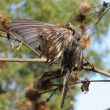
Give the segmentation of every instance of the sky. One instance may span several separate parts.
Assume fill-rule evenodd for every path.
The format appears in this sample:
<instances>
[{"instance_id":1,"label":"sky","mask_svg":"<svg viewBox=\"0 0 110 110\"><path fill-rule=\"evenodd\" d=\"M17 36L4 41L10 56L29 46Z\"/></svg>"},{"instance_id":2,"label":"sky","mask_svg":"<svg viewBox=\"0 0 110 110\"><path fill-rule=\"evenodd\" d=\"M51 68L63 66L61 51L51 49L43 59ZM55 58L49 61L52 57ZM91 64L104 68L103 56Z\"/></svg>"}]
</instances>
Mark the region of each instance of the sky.
<instances>
[{"instance_id":1,"label":"sky","mask_svg":"<svg viewBox=\"0 0 110 110\"><path fill-rule=\"evenodd\" d=\"M106 109L110 108L110 82L102 82L98 83L91 83L90 85L89 92L85 94L81 92L76 96L75 110L108 110ZM106 36L106 39L104 39L104 43L102 44L100 48L104 48L102 49L110 48L110 26L108 29L108 32ZM107 56L102 60L105 65L106 63L106 67L108 67L105 69L110 69L110 54L107 55L109 56ZM102 76L98 74L89 79L93 80L92 79L97 80L104 79L102 80L106 79L110 79L110 78L104 77L102 77ZM94 49L98 49L99 50L98 48L100 47L96 45L95 44ZM109 2L110 2L110 0L105 0ZM100 54L101 49L100 49L99 54ZM102 3L102 0L101 1Z\"/></svg>"},{"instance_id":2,"label":"sky","mask_svg":"<svg viewBox=\"0 0 110 110\"><path fill-rule=\"evenodd\" d=\"M90 85L89 92L85 94L81 92L76 96L75 110L108 110L106 109L110 107L110 83L106 82L99 82L97 83L91 83ZM102 75L97 74L97 75L94 76L96 77L92 77L91 80L94 79L94 80L99 79L105 79L107 78L100 76Z\"/></svg>"}]
</instances>

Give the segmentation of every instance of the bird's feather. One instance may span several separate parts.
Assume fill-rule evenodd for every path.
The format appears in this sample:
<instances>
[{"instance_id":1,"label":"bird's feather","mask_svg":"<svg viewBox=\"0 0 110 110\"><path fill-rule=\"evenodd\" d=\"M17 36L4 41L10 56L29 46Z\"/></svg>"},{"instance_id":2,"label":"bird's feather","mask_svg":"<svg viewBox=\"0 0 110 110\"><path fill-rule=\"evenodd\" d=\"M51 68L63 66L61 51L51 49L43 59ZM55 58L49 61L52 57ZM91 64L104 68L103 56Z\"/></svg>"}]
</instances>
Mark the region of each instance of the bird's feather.
<instances>
[{"instance_id":1,"label":"bird's feather","mask_svg":"<svg viewBox=\"0 0 110 110\"><path fill-rule=\"evenodd\" d=\"M47 56L48 60L49 58L51 62L58 59L62 54L64 49L65 49L65 46L67 46L69 42L70 42L72 38L74 38L73 32L69 29L68 28L57 25L49 24L50 23L45 23L37 21L30 20L24 19L18 19L14 20L10 23L9 24L10 31L17 33L19 35L20 35L24 42L25 42L29 45L33 47L31 48L38 49L40 45L41 49L41 50L43 54L43 55Z\"/></svg>"},{"instance_id":2,"label":"bird's feather","mask_svg":"<svg viewBox=\"0 0 110 110\"><path fill-rule=\"evenodd\" d=\"M44 56L45 55L50 61L50 63L51 63L55 62L58 58L62 56L62 61L61 66L62 68L67 70L67 73L65 77L63 87L62 98L61 107L63 107L64 102L68 88L69 78L73 67L78 67L78 69L81 65L81 61L82 57L81 58L82 53L82 49L80 43L81 35L81 31L77 28L71 25L62 26L45 23L36 21L22 19L22 20L17 19L19 20L13 20L9 25L9 27L10 31L14 32L20 35L23 41L32 47L32 48L37 49L40 47L40 50Z\"/></svg>"}]
</instances>

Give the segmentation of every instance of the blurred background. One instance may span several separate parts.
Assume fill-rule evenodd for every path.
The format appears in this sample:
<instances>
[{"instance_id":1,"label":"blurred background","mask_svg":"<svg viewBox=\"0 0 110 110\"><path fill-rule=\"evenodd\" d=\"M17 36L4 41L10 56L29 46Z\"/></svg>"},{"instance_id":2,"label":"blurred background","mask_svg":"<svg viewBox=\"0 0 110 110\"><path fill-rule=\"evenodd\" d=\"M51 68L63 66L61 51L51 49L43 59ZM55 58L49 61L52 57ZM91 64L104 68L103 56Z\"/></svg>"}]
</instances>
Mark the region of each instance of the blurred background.
<instances>
[{"instance_id":1,"label":"blurred background","mask_svg":"<svg viewBox=\"0 0 110 110\"><path fill-rule=\"evenodd\" d=\"M49 70L55 68L54 66L48 67L48 65L41 63L21 63L15 62L11 63L7 62L0 62L0 110L31 110L31 104L29 101L25 99L24 94L27 88L28 88L33 85L32 84L34 80L34 79L40 77L43 73L44 72ZM75 18L74 18L77 12L78 12L78 8L82 0L28 0L0 0L0 15L1 17L3 13L7 16L12 19L15 18L24 18L41 21L56 24L61 24L69 22L73 24L74 25L76 25ZM93 41L89 48L84 52L85 56L87 56L90 62L101 69L110 72L110 31L109 33L110 28L109 23L110 25L110 12L106 14L106 15L100 22L97 27L96 32L93 38ZM72 91L72 93L74 97L74 102L73 107L74 105L74 110L103 110L109 108L110 104L107 103L110 102L109 92L110 94L110 83L107 84L103 83L94 84L96 83L90 85L90 92L85 95L81 93L80 86L78 85L73 86ZM16 50L10 48L10 42L7 42L7 40L0 38L0 57L22 58L37 58L35 57L37 56L24 46L22 47L20 51L17 52ZM49 106L50 110L60 110L60 105L61 97L57 95L55 95L52 100L53 101L49 102ZM80 76L87 75L91 79L108 79L108 78L95 73L83 71L84 72L79 72ZM92 5L90 6L95 6L103 3L103 1L95 0L88 0L88 2ZM99 103L100 108L98 109L97 108L97 103L94 102L94 100ZM100 103L101 99L102 101L104 102ZM103 97L101 98L101 96L105 96ZM104 107L101 106L104 105ZM66 107L65 110L67 110Z\"/></svg>"}]
</instances>

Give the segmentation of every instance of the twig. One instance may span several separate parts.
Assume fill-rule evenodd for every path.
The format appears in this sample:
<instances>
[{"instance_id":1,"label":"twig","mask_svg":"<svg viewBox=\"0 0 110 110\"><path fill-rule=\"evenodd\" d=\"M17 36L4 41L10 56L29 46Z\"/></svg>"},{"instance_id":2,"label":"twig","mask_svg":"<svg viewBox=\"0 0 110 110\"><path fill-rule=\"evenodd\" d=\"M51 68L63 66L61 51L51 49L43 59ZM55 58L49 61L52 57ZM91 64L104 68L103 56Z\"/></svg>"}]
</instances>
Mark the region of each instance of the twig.
<instances>
[{"instance_id":1,"label":"twig","mask_svg":"<svg viewBox=\"0 0 110 110\"><path fill-rule=\"evenodd\" d=\"M8 58L0 57L0 61L5 62L42 62L43 63L47 61L45 58L38 58L30 59L26 58L28 59L18 58Z\"/></svg>"},{"instance_id":2,"label":"twig","mask_svg":"<svg viewBox=\"0 0 110 110\"><path fill-rule=\"evenodd\" d=\"M87 81L79 81L71 83L68 85L78 84L86 82L110 82L110 80L91 80Z\"/></svg>"},{"instance_id":3,"label":"twig","mask_svg":"<svg viewBox=\"0 0 110 110\"><path fill-rule=\"evenodd\" d=\"M96 26L105 14L110 10L110 6L108 7L107 8L101 15L97 21L95 22L94 27Z\"/></svg>"},{"instance_id":4,"label":"twig","mask_svg":"<svg viewBox=\"0 0 110 110\"><path fill-rule=\"evenodd\" d=\"M45 58L39 58L29 59L25 59L21 58L23 59L19 58L8 58L0 57L0 61L5 62L42 62L43 63L47 61L47 59ZM84 66L83 69L95 72L100 73L100 74L105 76L110 77L110 73L104 71L98 68L94 67L95 68L91 67ZM61 73L61 68L56 69L58 70L53 71L53 72L57 73L55 72L58 71L58 75L60 71ZM61 77L64 75L62 74L60 77ZM52 72L51 73L52 75ZM65 75L65 72L64 73ZM56 74L56 76L57 76L57 75Z\"/></svg>"},{"instance_id":5,"label":"twig","mask_svg":"<svg viewBox=\"0 0 110 110\"><path fill-rule=\"evenodd\" d=\"M110 80L93 80L85 81L81 80L79 81L70 83L69 85L72 86L70 85L78 84L86 82L91 82L89 83L98 82L110 82ZM53 84L52 86L62 87L62 84Z\"/></svg>"},{"instance_id":6,"label":"twig","mask_svg":"<svg viewBox=\"0 0 110 110\"><path fill-rule=\"evenodd\" d=\"M57 87L56 88L46 91L42 93L40 93L41 95L51 92L53 93L45 100L47 101L51 100L50 99L56 91L57 90L64 85L60 84L52 84L53 87ZM94 82L110 82L110 80L86 80L88 81L84 80L80 80L80 81L73 82L68 84L70 86L77 84L79 84L87 82L93 83Z\"/></svg>"},{"instance_id":7,"label":"twig","mask_svg":"<svg viewBox=\"0 0 110 110\"><path fill-rule=\"evenodd\" d=\"M52 97L58 88L54 89L54 90L50 96L46 99L46 102L48 102Z\"/></svg>"},{"instance_id":8,"label":"twig","mask_svg":"<svg viewBox=\"0 0 110 110\"><path fill-rule=\"evenodd\" d=\"M105 76L110 77L110 73L104 71L96 67L93 68L89 67L85 67L87 66L83 67L86 71L87 70L94 72L100 73L100 74Z\"/></svg>"},{"instance_id":9,"label":"twig","mask_svg":"<svg viewBox=\"0 0 110 110\"><path fill-rule=\"evenodd\" d=\"M58 86L57 88L46 91L42 93L39 94L42 94L40 95L45 94L49 92L55 91L60 88Z\"/></svg>"},{"instance_id":10,"label":"twig","mask_svg":"<svg viewBox=\"0 0 110 110\"><path fill-rule=\"evenodd\" d=\"M83 56L83 59L92 67L90 68L94 68L94 65L89 62L88 59Z\"/></svg>"},{"instance_id":11,"label":"twig","mask_svg":"<svg viewBox=\"0 0 110 110\"><path fill-rule=\"evenodd\" d=\"M110 3L109 5L103 12L97 21L95 22L91 31L92 31L92 34L89 36L93 36L92 35L94 31L94 30L99 22L110 9Z\"/></svg>"}]
</instances>

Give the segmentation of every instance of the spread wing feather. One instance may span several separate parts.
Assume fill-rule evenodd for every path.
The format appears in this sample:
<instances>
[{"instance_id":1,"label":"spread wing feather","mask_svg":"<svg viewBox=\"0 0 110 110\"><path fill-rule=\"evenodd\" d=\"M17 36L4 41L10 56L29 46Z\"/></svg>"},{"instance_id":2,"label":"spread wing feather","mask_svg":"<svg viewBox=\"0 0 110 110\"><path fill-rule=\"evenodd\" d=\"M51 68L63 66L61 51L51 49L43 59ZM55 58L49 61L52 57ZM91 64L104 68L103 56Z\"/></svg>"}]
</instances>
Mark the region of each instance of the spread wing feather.
<instances>
[{"instance_id":1,"label":"spread wing feather","mask_svg":"<svg viewBox=\"0 0 110 110\"><path fill-rule=\"evenodd\" d=\"M32 48L37 49L40 47L40 49L44 56L45 54L49 60L50 59L51 63L52 62L58 59L62 54L65 46L64 45L64 44L67 39L68 38L73 38L71 37L72 35L72 31L66 28L59 26L51 24L35 21L23 19L16 19L18 20L13 20L9 25L10 30L20 35L24 42L25 42L32 47ZM68 39L70 40L72 39Z\"/></svg>"}]
</instances>

